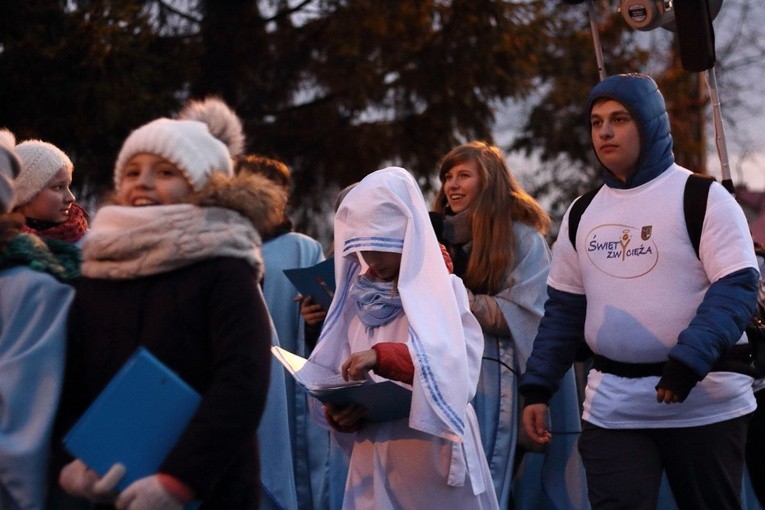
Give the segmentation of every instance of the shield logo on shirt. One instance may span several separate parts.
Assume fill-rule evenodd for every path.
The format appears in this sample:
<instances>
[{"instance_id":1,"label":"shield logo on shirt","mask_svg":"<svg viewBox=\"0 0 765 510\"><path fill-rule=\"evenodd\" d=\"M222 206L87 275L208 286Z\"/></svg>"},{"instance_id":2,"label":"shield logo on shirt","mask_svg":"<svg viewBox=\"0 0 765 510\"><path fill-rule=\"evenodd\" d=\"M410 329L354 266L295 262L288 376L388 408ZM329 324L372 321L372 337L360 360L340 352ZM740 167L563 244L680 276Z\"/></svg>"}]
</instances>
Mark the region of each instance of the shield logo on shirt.
<instances>
[{"instance_id":1,"label":"shield logo on shirt","mask_svg":"<svg viewBox=\"0 0 765 510\"><path fill-rule=\"evenodd\" d=\"M641 239L644 241L649 240L652 234L652 226L648 225L650 226L643 226L641 229Z\"/></svg>"}]
</instances>

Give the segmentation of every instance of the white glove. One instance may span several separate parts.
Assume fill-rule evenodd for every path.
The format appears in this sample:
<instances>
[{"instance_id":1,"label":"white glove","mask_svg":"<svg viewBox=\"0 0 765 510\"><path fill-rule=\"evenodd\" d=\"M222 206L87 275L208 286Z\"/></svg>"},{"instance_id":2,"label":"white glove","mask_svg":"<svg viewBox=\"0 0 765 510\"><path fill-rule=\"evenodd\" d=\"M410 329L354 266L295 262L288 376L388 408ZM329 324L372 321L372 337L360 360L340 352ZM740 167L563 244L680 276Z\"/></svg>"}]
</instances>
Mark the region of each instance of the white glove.
<instances>
[{"instance_id":1,"label":"white glove","mask_svg":"<svg viewBox=\"0 0 765 510\"><path fill-rule=\"evenodd\" d=\"M77 459L63 467L59 477L59 484L65 491L71 495L84 498L96 503L112 503L118 494L114 488L125 473L125 466L116 462L103 477L99 477L97 473L89 468L81 460Z\"/></svg>"},{"instance_id":2,"label":"white glove","mask_svg":"<svg viewBox=\"0 0 765 510\"><path fill-rule=\"evenodd\" d=\"M184 505L180 502L169 492L164 487L156 475L151 475L137 480L131 484L123 491L119 495L116 502L116 508L119 510L182 510Z\"/></svg>"}]
</instances>

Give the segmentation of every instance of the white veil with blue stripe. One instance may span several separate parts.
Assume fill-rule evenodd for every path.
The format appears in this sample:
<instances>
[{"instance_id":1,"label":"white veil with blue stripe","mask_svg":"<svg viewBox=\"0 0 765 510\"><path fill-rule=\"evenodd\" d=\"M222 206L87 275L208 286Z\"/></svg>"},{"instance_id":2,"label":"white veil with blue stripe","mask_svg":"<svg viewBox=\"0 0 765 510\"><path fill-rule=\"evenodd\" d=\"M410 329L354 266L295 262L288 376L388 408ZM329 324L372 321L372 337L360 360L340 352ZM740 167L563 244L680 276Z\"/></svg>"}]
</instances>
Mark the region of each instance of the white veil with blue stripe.
<instances>
[{"instance_id":1,"label":"white veil with blue stripe","mask_svg":"<svg viewBox=\"0 0 765 510\"><path fill-rule=\"evenodd\" d=\"M404 311L409 323L409 336L407 343L415 368L412 405L409 422L411 428L459 443L466 429L466 408L474 393L478 368L469 364L474 363L475 353L467 352L466 337L481 336L480 326L473 320L464 321L451 278L448 273L419 187L410 173L399 167L389 167L368 175L345 197L337 211L334 222L336 291L316 348L311 356L312 361L337 371L350 354L348 327L357 309L349 298L349 290L361 268L357 251L384 251L402 253L398 285Z\"/></svg>"}]
</instances>

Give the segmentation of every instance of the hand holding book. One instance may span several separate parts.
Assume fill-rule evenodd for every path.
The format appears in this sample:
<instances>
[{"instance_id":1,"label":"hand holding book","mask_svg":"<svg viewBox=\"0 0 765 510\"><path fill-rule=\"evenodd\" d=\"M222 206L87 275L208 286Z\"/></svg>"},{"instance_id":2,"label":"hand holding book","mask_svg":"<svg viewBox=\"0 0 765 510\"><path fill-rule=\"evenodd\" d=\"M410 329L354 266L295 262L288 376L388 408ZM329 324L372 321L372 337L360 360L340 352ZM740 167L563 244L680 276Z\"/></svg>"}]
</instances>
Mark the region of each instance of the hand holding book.
<instances>
[{"instance_id":1,"label":"hand holding book","mask_svg":"<svg viewBox=\"0 0 765 510\"><path fill-rule=\"evenodd\" d=\"M95 501L113 502L126 491L131 499L157 496L144 480L155 476L162 461L178 439L198 407L201 396L146 349L139 347L63 439L65 447L76 460L63 468L61 475L61 485L68 492ZM188 503L187 508L197 508L199 501ZM132 485L143 480L139 487Z\"/></svg>"},{"instance_id":2,"label":"hand holding book","mask_svg":"<svg viewBox=\"0 0 765 510\"><path fill-rule=\"evenodd\" d=\"M337 407L330 402L324 403L324 411L325 419L330 426L337 431L345 433L356 432L363 426L366 410L363 406L353 405L349 405L341 407Z\"/></svg>"},{"instance_id":3,"label":"hand holding book","mask_svg":"<svg viewBox=\"0 0 765 510\"><path fill-rule=\"evenodd\" d=\"M163 485L156 475L145 477L134 482L123 491L120 494L116 502L116 508L124 510L150 508L156 510L182 510L184 505L173 496Z\"/></svg>"},{"instance_id":4,"label":"hand holding book","mask_svg":"<svg viewBox=\"0 0 765 510\"><path fill-rule=\"evenodd\" d=\"M75 459L63 468L59 477L59 484L68 494L78 497L84 498L96 503L113 503L119 493L114 489L126 472L124 464L116 463L101 477L80 459Z\"/></svg>"},{"instance_id":5,"label":"hand holding book","mask_svg":"<svg viewBox=\"0 0 765 510\"><path fill-rule=\"evenodd\" d=\"M411 388L390 380L379 382L370 379L356 380L345 380L342 374L314 363L277 346L272 346L272 353L295 379L314 397L324 403L331 403L338 409L348 406L359 406L365 408L364 420L370 422L381 422L403 418L409 415L412 393Z\"/></svg>"},{"instance_id":6,"label":"hand holding book","mask_svg":"<svg viewBox=\"0 0 765 510\"><path fill-rule=\"evenodd\" d=\"M311 297L312 301L322 307L325 311L329 309L335 290L334 262L331 258L312 266L305 268L296 268L283 270L285 274L301 294L305 297Z\"/></svg>"}]
</instances>

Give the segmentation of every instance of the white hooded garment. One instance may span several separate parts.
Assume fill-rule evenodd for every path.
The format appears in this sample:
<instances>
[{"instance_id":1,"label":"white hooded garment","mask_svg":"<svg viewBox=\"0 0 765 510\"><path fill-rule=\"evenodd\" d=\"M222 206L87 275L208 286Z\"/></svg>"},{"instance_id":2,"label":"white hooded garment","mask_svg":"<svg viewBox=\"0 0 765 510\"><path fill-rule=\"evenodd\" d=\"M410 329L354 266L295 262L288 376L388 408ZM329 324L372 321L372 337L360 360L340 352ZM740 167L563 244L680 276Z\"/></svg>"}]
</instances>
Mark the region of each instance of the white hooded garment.
<instances>
[{"instance_id":1,"label":"white hooded garment","mask_svg":"<svg viewBox=\"0 0 765 510\"><path fill-rule=\"evenodd\" d=\"M378 342L406 342L415 368L410 418L364 425L359 432L348 434L334 432L341 444L348 444L352 450L343 509L390 509L435 508L485 509L498 507L480 437L474 411L469 403L475 394L483 348L483 337L479 324L470 312L466 292L461 280L448 274L421 192L412 176L404 169L392 167L369 174L344 199L335 216L335 254L336 292L317 346L310 358L313 362L337 371L351 353L366 350ZM379 251L402 253L397 286L404 312L385 325L369 330L358 318L356 305L349 292L362 269L359 251Z\"/></svg>"}]
</instances>

